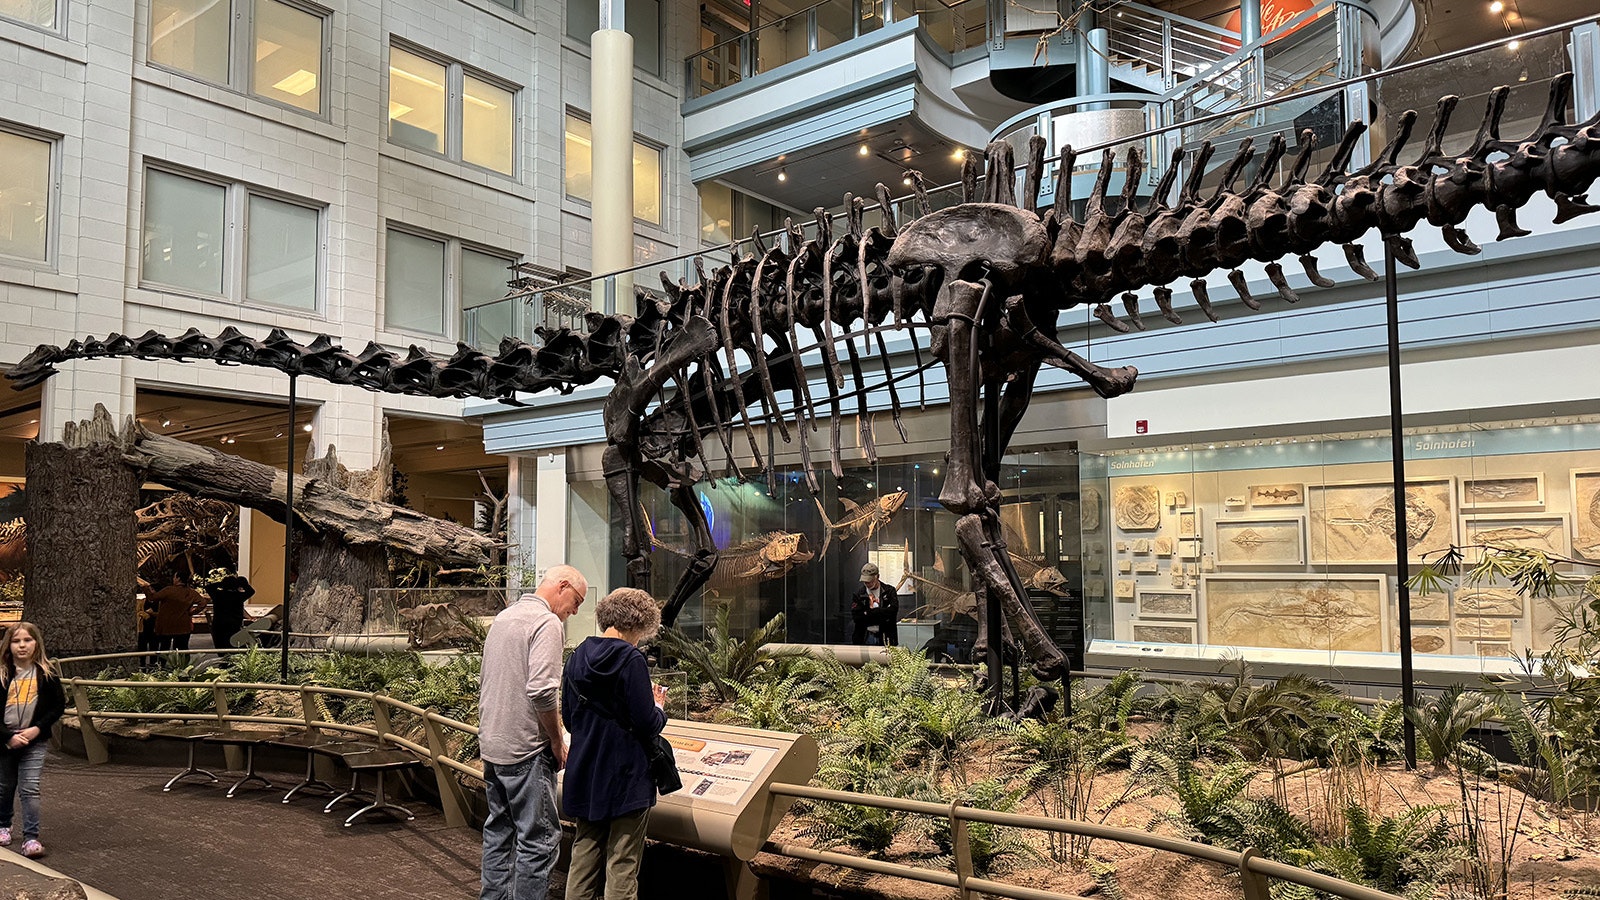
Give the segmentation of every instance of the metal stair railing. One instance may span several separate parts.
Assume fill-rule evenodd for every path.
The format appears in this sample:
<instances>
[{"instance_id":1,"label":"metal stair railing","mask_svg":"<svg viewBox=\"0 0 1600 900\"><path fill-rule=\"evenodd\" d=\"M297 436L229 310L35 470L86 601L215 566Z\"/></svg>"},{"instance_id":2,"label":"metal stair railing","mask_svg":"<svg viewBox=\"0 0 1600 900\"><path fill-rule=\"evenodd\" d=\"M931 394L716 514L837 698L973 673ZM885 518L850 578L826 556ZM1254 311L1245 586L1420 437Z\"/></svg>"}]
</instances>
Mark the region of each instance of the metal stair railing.
<instances>
[{"instance_id":1,"label":"metal stair railing","mask_svg":"<svg viewBox=\"0 0 1600 900\"><path fill-rule=\"evenodd\" d=\"M1108 31L1108 50L1112 61L1147 69L1161 76L1164 89L1171 90L1186 80L1226 59L1239 42L1238 34L1223 28L1137 3L1120 3L1102 15L1100 22Z\"/></svg>"}]
</instances>

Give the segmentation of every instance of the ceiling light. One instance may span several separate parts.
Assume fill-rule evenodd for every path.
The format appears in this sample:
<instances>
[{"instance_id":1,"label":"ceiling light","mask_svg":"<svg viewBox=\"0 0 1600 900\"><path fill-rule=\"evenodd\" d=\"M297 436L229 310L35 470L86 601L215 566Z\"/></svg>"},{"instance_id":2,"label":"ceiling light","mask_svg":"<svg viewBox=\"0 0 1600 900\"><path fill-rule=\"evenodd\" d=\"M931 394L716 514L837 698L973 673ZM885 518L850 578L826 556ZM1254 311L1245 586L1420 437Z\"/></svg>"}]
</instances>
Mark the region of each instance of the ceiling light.
<instances>
[{"instance_id":1,"label":"ceiling light","mask_svg":"<svg viewBox=\"0 0 1600 900\"><path fill-rule=\"evenodd\" d=\"M780 169L777 175L777 179L779 182L783 182L787 181L787 177L786 170Z\"/></svg>"},{"instance_id":2,"label":"ceiling light","mask_svg":"<svg viewBox=\"0 0 1600 900\"><path fill-rule=\"evenodd\" d=\"M169 427L171 423L169 418L163 417L160 423L161 427Z\"/></svg>"},{"instance_id":3,"label":"ceiling light","mask_svg":"<svg viewBox=\"0 0 1600 900\"><path fill-rule=\"evenodd\" d=\"M436 445L435 450L438 451L443 451L446 447L442 444Z\"/></svg>"},{"instance_id":4,"label":"ceiling light","mask_svg":"<svg viewBox=\"0 0 1600 900\"><path fill-rule=\"evenodd\" d=\"M903 184L907 186L911 186L913 182L910 176L903 177Z\"/></svg>"},{"instance_id":5,"label":"ceiling light","mask_svg":"<svg viewBox=\"0 0 1600 900\"><path fill-rule=\"evenodd\" d=\"M1505 4L1500 0L1494 0L1489 5L1489 10L1493 13L1500 13L1505 9Z\"/></svg>"},{"instance_id":6,"label":"ceiling light","mask_svg":"<svg viewBox=\"0 0 1600 900\"><path fill-rule=\"evenodd\" d=\"M308 433L313 430L313 425L310 423L306 423L308 424L303 425L302 430Z\"/></svg>"},{"instance_id":7,"label":"ceiling light","mask_svg":"<svg viewBox=\"0 0 1600 900\"><path fill-rule=\"evenodd\" d=\"M225 441L229 444L236 444L236 439L232 437L228 437Z\"/></svg>"},{"instance_id":8,"label":"ceiling light","mask_svg":"<svg viewBox=\"0 0 1600 900\"><path fill-rule=\"evenodd\" d=\"M317 74L304 69L299 69L294 73L273 84L273 88L295 96L303 96L316 88L318 83Z\"/></svg>"},{"instance_id":9,"label":"ceiling light","mask_svg":"<svg viewBox=\"0 0 1600 900\"><path fill-rule=\"evenodd\" d=\"M962 161L965 159L966 151L964 148L958 147L952 152L952 158L956 161Z\"/></svg>"},{"instance_id":10,"label":"ceiling light","mask_svg":"<svg viewBox=\"0 0 1600 900\"><path fill-rule=\"evenodd\" d=\"M870 149L868 145L862 143L858 150L859 155L864 156L870 155Z\"/></svg>"},{"instance_id":11,"label":"ceiling light","mask_svg":"<svg viewBox=\"0 0 1600 900\"><path fill-rule=\"evenodd\" d=\"M280 431L279 431L275 434L275 438L280 438L284 437L284 432Z\"/></svg>"},{"instance_id":12,"label":"ceiling light","mask_svg":"<svg viewBox=\"0 0 1600 900\"><path fill-rule=\"evenodd\" d=\"M1529 76L1527 68L1525 66L1519 71L1518 82L1526 82Z\"/></svg>"},{"instance_id":13,"label":"ceiling light","mask_svg":"<svg viewBox=\"0 0 1600 900\"><path fill-rule=\"evenodd\" d=\"M1510 51L1516 51L1520 48L1521 40L1511 40L1507 46Z\"/></svg>"}]
</instances>

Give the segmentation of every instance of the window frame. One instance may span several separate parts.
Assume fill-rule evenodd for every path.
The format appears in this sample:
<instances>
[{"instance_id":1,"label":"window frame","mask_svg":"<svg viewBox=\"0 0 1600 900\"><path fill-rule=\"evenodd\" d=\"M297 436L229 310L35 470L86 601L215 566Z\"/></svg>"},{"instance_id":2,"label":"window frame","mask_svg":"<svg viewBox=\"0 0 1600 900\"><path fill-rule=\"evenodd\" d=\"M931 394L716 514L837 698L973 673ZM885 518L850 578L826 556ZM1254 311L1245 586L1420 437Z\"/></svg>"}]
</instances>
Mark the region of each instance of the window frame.
<instances>
[{"instance_id":1,"label":"window frame","mask_svg":"<svg viewBox=\"0 0 1600 900\"><path fill-rule=\"evenodd\" d=\"M0 265L55 271L59 265L61 205L62 136L6 120L0 120L0 131L13 136L48 144L48 156L45 192L48 207L45 221L44 238L45 245L43 259L0 254Z\"/></svg>"},{"instance_id":2,"label":"window frame","mask_svg":"<svg viewBox=\"0 0 1600 900\"><path fill-rule=\"evenodd\" d=\"M665 32L667 12L663 0L650 0L655 6L657 27L655 41L656 52L655 71L639 65L637 47L639 38L633 31L627 28L627 12L625 8L624 30L634 37L636 49L633 64L634 70L652 78L662 80L666 78L666 39ZM590 46L591 34L574 34L574 20L572 4L568 3L565 7L563 19L563 32L566 37L585 46ZM632 9L633 5L629 4L627 9ZM598 21L598 1L596 7Z\"/></svg>"},{"instance_id":3,"label":"window frame","mask_svg":"<svg viewBox=\"0 0 1600 900\"><path fill-rule=\"evenodd\" d=\"M398 220L385 220L383 252L382 307L378 323L381 330L391 334L415 336L438 341L464 341L469 336L465 334L464 262L463 254L468 251L504 260L508 267L522 262L523 256L512 251L409 224ZM411 237L443 243L445 248L443 314L444 334L392 325L389 320L389 293L390 236L397 232Z\"/></svg>"},{"instance_id":4,"label":"window frame","mask_svg":"<svg viewBox=\"0 0 1600 900\"><path fill-rule=\"evenodd\" d=\"M325 316L327 289L328 233L328 205L305 198L147 158L143 166L139 215L139 236L140 246L137 285L141 290L207 299L243 307L319 317ZM146 275L143 243L148 225L149 187L151 171L224 189L223 224L226 236L223 242L222 275L223 292L219 294L153 280ZM248 292L250 215L248 207L253 196L313 211L317 214L314 300L312 308L286 305L250 298Z\"/></svg>"},{"instance_id":5,"label":"window frame","mask_svg":"<svg viewBox=\"0 0 1600 900\"><path fill-rule=\"evenodd\" d=\"M329 84L333 61L332 44L332 18L336 11L308 0L229 0L229 20L227 80L219 82L198 73L155 60L151 52L154 23L149 2L141 3L145 17L143 62L150 67L303 115L331 122L331 95ZM254 91L253 82L255 67L256 6L257 2L273 2L317 17L320 21L319 47L318 108L315 112Z\"/></svg>"},{"instance_id":6,"label":"window frame","mask_svg":"<svg viewBox=\"0 0 1600 900\"><path fill-rule=\"evenodd\" d=\"M67 3L62 0L50 0L53 8L53 25L47 26L11 16L0 14L0 21L11 23L47 34L62 37L66 36Z\"/></svg>"},{"instance_id":7,"label":"window frame","mask_svg":"<svg viewBox=\"0 0 1600 900\"><path fill-rule=\"evenodd\" d=\"M391 34L386 45L384 73L380 107L384 116L383 137L385 144L464 166L494 176L520 181L522 157L523 87L512 83L507 80ZM393 74L390 52L395 48L445 68L445 129L443 153L426 150L395 141L392 136L389 113ZM511 150L510 171L506 172L467 160L465 156L466 135L464 126L465 80L468 76L505 91L511 95Z\"/></svg>"},{"instance_id":8,"label":"window frame","mask_svg":"<svg viewBox=\"0 0 1600 900\"><path fill-rule=\"evenodd\" d=\"M563 198L592 206L593 177L592 172L592 120L588 112L567 105L563 111L562 168ZM568 154L566 137L569 133L567 123L570 118L590 125L591 159L591 197L581 197L567 191ZM633 136L633 147L636 151L641 147L655 152L658 156L657 207L661 214L661 222L653 222L638 215L638 194L634 197L633 223L660 230L666 230L666 184L668 176L666 147L648 139L635 132Z\"/></svg>"}]
</instances>

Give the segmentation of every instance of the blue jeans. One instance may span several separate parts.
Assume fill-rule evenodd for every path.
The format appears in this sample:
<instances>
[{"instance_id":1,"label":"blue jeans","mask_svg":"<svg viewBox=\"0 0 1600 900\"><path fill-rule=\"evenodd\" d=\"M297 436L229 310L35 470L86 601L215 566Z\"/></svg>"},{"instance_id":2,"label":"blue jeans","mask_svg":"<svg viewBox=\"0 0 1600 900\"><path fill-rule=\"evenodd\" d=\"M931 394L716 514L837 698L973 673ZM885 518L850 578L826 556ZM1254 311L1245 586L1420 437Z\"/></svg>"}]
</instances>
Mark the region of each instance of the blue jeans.
<instances>
[{"instance_id":1,"label":"blue jeans","mask_svg":"<svg viewBox=\"0 0 1600 900\"><path fill-rule=\"evenodd\" d=\"M38 839L40 830L40 783L47 747L45 740L39 740L21 749L0 751L0 828L11 828L16 797L20 793L23 825L22 834L24 840Z\"/></svg>"},{"instance_id":2,"label":"blue jeans","mask_svg":"<svg viewBox=\"0 0 1600 900\"><path fill-rule=\"evenodd\" d=\"M489 813L483 827L480 900L547 900L550 874L558 857L562 833L556 804L554 758L547 750L514 765L483 764Z\"/></svg>"}]
</instances>

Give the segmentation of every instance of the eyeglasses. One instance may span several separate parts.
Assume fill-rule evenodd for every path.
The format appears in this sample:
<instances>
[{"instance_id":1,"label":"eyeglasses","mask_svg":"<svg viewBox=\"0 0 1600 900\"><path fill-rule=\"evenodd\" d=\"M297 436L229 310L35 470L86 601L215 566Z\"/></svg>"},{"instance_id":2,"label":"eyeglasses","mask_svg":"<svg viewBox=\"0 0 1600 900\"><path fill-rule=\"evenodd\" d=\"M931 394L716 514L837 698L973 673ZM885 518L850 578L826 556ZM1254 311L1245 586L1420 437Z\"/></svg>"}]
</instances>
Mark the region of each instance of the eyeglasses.
<instances>
[{"instance_id":1,"label":"eyeglasses","mask_svg":"<svg viewBox=\"0 0 1600 900\"><path fill-rule=\"evenodd\" d=\"M576 598L576 602L579 604L585 599L585 593L579 590L569 582L564 582L564 587L573 592Z\"/></svg>"}]
</instances>

